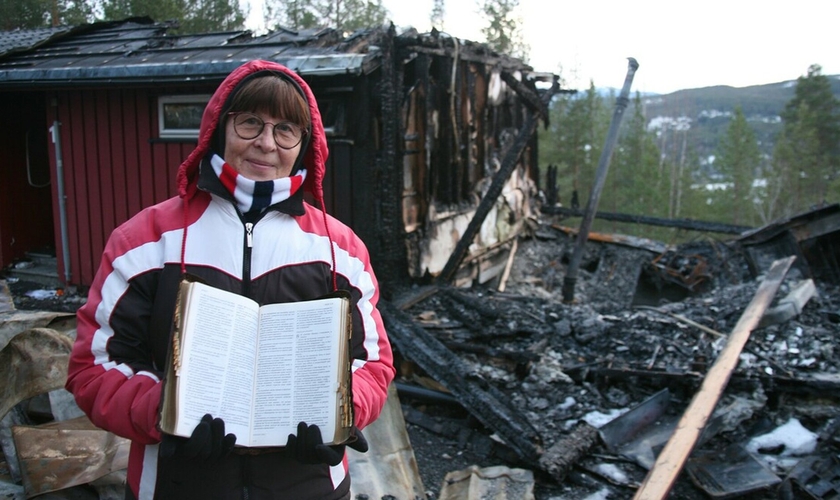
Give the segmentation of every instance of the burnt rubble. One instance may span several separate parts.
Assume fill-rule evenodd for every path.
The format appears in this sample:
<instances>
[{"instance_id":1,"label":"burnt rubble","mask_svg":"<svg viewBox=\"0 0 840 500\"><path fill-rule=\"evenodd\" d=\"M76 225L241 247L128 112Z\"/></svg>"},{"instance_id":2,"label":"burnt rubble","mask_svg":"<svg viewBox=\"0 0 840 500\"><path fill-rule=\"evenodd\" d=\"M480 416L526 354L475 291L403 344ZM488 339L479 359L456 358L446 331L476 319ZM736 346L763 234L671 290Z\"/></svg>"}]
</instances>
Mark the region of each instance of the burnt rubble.
<instances>
[{"instance_id":1,"label":"burnt rubble","mask_svg":"<svg viewBox=\"0 0 840 500\"><path fill-rule=\"evenodd\" d=\"M722 498L840 498L840 404L840 357L837 348L840 320L840 289L831 258L835 212L827 219L805 218L813 230L796 229L793 241L786 233L791 222L772 226L772 234L754 232L745 240L703 235L678 246L624 235L591 233L584 248L572 303L563 301L564 276L575 241L575 230L552 218L535 223L514 243L509 267L497 279L467 288L432 284L391 293L379 304L394 347L398 376L393 387L399 395L395 419L388 426L410 436L410 460L423 480L406 488L424 487L426 499L456 500L455 478L467 485L471 473L522 489L524 499L636 498L704 384L730 337L768 278L769 262L792 252L799 262L788 268L725 381L702 432L671 487L668 498L689 499ZM45 427L19 426L53 406L53 396L28 399L44 386L6 398L29 403L17 406L3 427L27 434L0 436L6 457L17 455L10 443L20 441L19 462L30 469L30 480L53 479L52 467L73 470L69 460L43 460L39 443L58 445ZM115 458L101 463L102 484L83 484L53 495L86 493L86 498L120 498L122 443L94 429L72 427L74 433L86 436L90 454ZM66 330L42 312L21 342L50 329ZM28 343L48 361L66 360L67 345L46 349L43 342ZM375 467L389 465L391 459L378 459L364 479L390 477ZM0 462L0 476L16 476L17 461ZM19 282L12 287L16 305L26 305ZM79 303L62 296L60 303L73 312ZM74 426L73 414L55 419ZM62 386L59 375L50 388Z\"/></svg>"},{"instance_id":2,"label":"burnt rubble","mask_svg":"<svg viewBox=\"0 0 840 500\"><path fill-rule=\"evenodd\" d=\"M507 281L469 288L433 286L405 291L384 314L390 330L409 328L394 335L395 351L402 361L398 385L408 424L457 441L459 447L487 457L485 465L502 463L534 470L537 479L536 498L583 498L597 493L609 498L632 498L682 413L690 403L765 276L753 276L748 256L736 241L705 237L688 244L666 248L638 240L587 244L573 303L562 302L562 279L574 241L573 232L555 223L542 223L520 242ZM840 297L836 283L805 280L800 267L788 271L770 305L772 310L808 281L813 292L800 301L795 312L764 321L751 332L712 416L669 498L699 498L731 496L767 498L838 498L837 427L840 420L840 357L836 351L840 330ZM817 447L790 460L784 445L744 452L751 439L793 420L817 437ZM730 484L715 480L715 466L740 471L729 461L748 456L750 468ZM469 420L446 418L453 404L459 404L471 414ZM660 425L666 430L639 448L638 437ZM793 467L807 459L815 466L797 474ZM631 407L644 416L633 422ZM426 488L434 492L437 485L424 480Z\"/></svg>"}]
</instances>

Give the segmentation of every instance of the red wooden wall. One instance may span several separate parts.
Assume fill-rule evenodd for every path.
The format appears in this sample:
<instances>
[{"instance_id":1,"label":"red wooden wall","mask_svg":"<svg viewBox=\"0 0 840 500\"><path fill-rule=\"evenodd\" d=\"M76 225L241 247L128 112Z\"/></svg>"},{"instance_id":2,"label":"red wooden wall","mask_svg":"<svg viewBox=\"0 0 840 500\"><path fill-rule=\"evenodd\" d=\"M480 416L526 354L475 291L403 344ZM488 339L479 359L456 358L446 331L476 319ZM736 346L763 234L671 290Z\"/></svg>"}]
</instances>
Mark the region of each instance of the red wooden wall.
<instances>
[{"instance_id":1,"label":"red wooden wall","mask_svg":"<svg viewBox=\"0 0 840 500\"><path fill-rule=\"evenodd\" d=\"M107 238L115 227L146 207L176 195L175 177L179 164L195 146L195 140L171 141L158 141L157 112L157 95L143 89L101 89L55 91L48 96L47 116L49 124L60 121L61 152L63 163L70 256L70 284L87 286L92 283ZM61 245L59 206L53 206L55 243ZM56 182L56 152L51 146L50 158L54 186ZM59 276L63 277L65 272L59 248Z\"/></svg>"}]
</instances>

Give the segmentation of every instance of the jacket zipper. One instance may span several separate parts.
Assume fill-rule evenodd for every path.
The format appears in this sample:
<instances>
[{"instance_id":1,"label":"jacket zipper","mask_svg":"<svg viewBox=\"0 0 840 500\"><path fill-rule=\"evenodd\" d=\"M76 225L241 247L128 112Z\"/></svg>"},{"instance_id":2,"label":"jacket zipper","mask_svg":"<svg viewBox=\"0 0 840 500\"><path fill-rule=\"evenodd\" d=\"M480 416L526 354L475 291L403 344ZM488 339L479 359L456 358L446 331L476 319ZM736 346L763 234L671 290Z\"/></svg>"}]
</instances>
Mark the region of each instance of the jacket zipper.
<instances>
[{"instance_id":1,"label":"jacket zipper","mask_svg":"<svg viewBox=\"0 0 840 500\"><path fill-rule=\"evenodd\" d=\"M251 257L253 242L253 230L254 224L251 222L245 222L245 246L243 254L243 295L250 298L251 270Z\"/></svg>"}]
</instances>

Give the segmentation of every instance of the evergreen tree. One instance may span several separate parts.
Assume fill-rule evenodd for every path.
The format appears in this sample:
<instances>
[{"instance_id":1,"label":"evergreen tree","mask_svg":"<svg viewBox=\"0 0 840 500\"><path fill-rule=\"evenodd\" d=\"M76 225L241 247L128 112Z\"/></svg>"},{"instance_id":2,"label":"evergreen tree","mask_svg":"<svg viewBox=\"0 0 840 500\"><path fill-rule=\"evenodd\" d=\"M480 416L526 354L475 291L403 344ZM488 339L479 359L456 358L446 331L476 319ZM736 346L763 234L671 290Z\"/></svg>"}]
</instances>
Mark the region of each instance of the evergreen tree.
<instances>
[{"instance_id":1,"label":"evergreen tree","mask_svg":"<svg viewBox=\"0 0 840 500\"><path fill-rule=\"evenodd\" d=\"M55 0L54 4L57 9L54 24L75 26L87 23L91 23L95 21L94 6L92 1L80 0Z\"/></svg>"},{"instance_id":2,"label":"evergreen tree","mask_svg":"<svg viewBox=\"0 0 840 500\"><path fill-rule=\"evenodd\" d=\"M840 122L840 101L832 94L830 81L822 74L820 65L812 65L805 76L798 78L794 96L787 104L782 114L783 129L775 142L772 161L766 174L766 185L762 187L759 213L764 223L783 217L788 217L811 208L836 201L840 193Z\"/></svg>"},{"instance_id":3,"label":"evergreen tree","mask_svg":"<svg viewBox=\"0 0 840 500\"><path fill-rule=\"evenodd\" d=\"M389 16L389 13L382 3L382 0L355 0L353 1L347 1L347 10L342 23L335 25L346 31L354 31L359 29L370 28L381 26L386 23Z\"/></svg>"},{"instance_id":4,"label":"evergreen tree","mask_svg":"<svg viewBox=\"0 0 840 500\"><path fill-rule=\"evenodd\" d=\"M828 163L827 156L820 143L817 128L813 126L813 119L810 108L806 103L798 107L796 117L786 123L782 132L775 145L771 167L766 176L766 185L764 189L760 214L765 223L783 217L788 217L825 201L826 193L825 167Z\"/></svg>"},{"instance_id":5,"label":"evergreen tree","mask_svg":"<svg viewBox=\"0 0 840 500\"><path fill-rule=\"evenodd\" d=\"M827 77L821 74L822 68L818 65L813 65L808 68L806 76L800 76L797 80L794 98L788 102L782 114L785 128L801 125L813 129L821 151L825 156L826 163L822 166L824 171L815 173L819 177L829 175L823 180L830 181L840 176L840 102L832 93L831 83ZM807 106L809 110L807 113L800 113L800 107Z\"/></svg>"},{"instance_id":6,"label":"evergreen tree","mask_svg":"<svg viewBox=\"0 0 840 500\"><path fill-rule=\"evenodd\" d=\"M658 175L660 154L654 133L648 132L640 94L637 93L630 107L632 114L622 127L623 131L619 136L618 145L611 163L610 172L617 182L615 199L622 201L612 210L635 214L664 216L667 205L663 202L665 197L664 180Z\"/></svg>"},{"instance_id":7,"label":"evergreen tree","mask_svg":"<svg viewBox=\"0 0 840 500\"><path fill-rule=\"evenodd\" d=\"M48 14L50 10L51 1L45 0L4 0L0 5L0 17L3 30L28 29L49 26L48 21Z\"/></svg>"},{"instance_id":8,"label":"evergreen tree","mask_svg":"<svg viewBox=\"0 0 840 500\"><path fill-rule=\"evenodd\" d=\"M9 31L17 29L29 29L56 26L78 25L94 21L92 0L88 1L84 0L4 0L0 5L0 30Z\"/></svg>"},{"instance_id":9,"label":"evergreen tree","mask_svg":"<svg viewBox=\"0 0 840 500\"><path fill-rule=\"evenodd\" d=\"M719 151L714 163L725 182L729 185L722 200L723 213L729 214L725 222L740 225L751 225L753 221L754 207L752 185L758 171L761 156L754 132L748 123L739 105L730 123L725 136L718 147Z\"/></svg>"},{"instance_id":10,"label":"evergreen tree","mask_svg":"<svg viewBox=\"0 0 840 500\"><path fill-rule=\"evenodd\" d=\"M118 20L138 16L147 16L157 21L177 21L180 26L172 32L191 33L200 33L218 31L238 30L244 27L244 14L239 6L238 0L104 0L103 11L105 20Z\"/></svg>"},{"instance_id":11,"label":"evergreen tree","mask_svg":"<svg viewBox=\"0 0 840 500\"><path fill-rule=\"evenodd\" d=\"M202 33L216 31L230 31L243 29L245 21L245 16L239 5L237 0L190 0L185 18L181 21L180 31L184 33Z\"/></svg>"},{"instance_id":12,"label":"evergreen tree","mask_svg":"<svg viewBox=\"0 0 840 500\"><path fill-rule=\"evenodd\" d=\"M269 24L296 30L320 26L334 28L344 31L353 31L358 29L376 27L385 24L390 14L380 0L267 0L266 9L269 14Z\"/></svg>"},{"instance_id":13,"label":"evergreen tree","mask_svg":"<svg viewBox=\"0 0 840 500\"><path fill-rule=\"evenodd\" d=\"M173 20L181 22L184 19L188 10L186 0L104 0L102 8L103 8L104 20L109 21L120 20L131 17L140 16L147 16L157 21L168 21Z\"/></svg>"},{"instance_id":14,"label":"evergreen tree","mask_svg":"<svg viewBox=\"0 0 840 500\"><path fill-rule=\"evenodd\" d=\"M267 24L272 25L276 28L283 27L294 30L308 29L318 26L320 22L318 15L312 0L279 0L264 3Z\"/></svg>"},{"instance_id":15,"label":"evergreen tree","mask_svg":"<svg viewBox=\"0 0 840 500\"><path fill-rule=\"evenodd\" d=\"M487 24L481 31L485 38L488 45L498 52L527 60L529 48L525 42L521 26L521 19L515 15L519 5L519 0L482 0L479 5L481 14L485 17Z\"/></svg>"},{"instance_id":16,"label":"evergreen tree","mask_svg":"<svg viewBox=\"0 0 840 500\"><path fill-rule=\"evenodd\" d=\"M433 28L440 31L444 31L445 4L445 0L434 0L433 8L430 14L430 23Z\"/></svg>"},{"instance_id":17,"label":"evergreen tree","mask_svg":"<svg viewBox=\"0 0 840 500\"><path fill-rule=\"evenodd\" d=\"M603 100L597 93L593 83L584 95L569 95L559 96L552 101L550 112L550 128L538 132L540 160L541 165L554 165L558 167L557 177L559 181L560 201L564 206L584 208L595 176L599 156L606 134L609 118L604 106Z\"/></svg>"}]
</instances>

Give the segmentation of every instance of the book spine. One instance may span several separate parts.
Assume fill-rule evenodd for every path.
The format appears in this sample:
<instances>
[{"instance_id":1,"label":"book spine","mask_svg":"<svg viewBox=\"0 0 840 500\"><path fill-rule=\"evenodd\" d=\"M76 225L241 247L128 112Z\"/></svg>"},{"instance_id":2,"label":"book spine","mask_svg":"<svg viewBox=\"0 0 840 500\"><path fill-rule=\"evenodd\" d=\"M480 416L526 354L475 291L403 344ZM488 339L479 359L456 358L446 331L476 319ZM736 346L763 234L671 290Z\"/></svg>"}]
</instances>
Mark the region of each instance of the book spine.
<instances>
[{"instance_id":1,"label":"book spine","mask_svg":"<svg viewBox=\"0 0 840 500\"><path fill-rule=\"evenodd\" d=\"M341 385L341 425L345 428L351 428L354 423L352 396L352 367L351 363L352 357L351 353L352 345L352 314L348 309L346 320L347 329L346 342L346 371L344 375L347 379Z\"/></svg>"},{"instance_id":2,"label":"book spine","mask_svg":"<svg viewBox=\"0 0 840 500\"><path fill-rule=\"evenodd\" d=\"M173 318L172 352L173 356L172 361L175 375L178 375L181 367L181 332L183 323L182 320L184 296L186 292L186 286L185 282L181 282L179 289L179 293L175 303L175 308Z\"/></svg>"}]
</instances>

